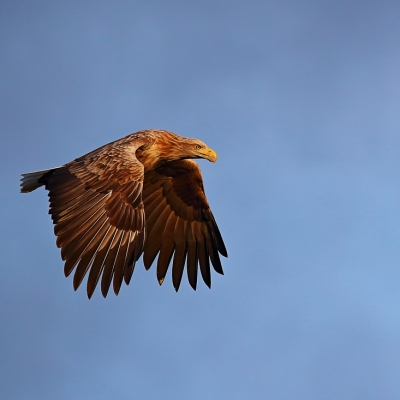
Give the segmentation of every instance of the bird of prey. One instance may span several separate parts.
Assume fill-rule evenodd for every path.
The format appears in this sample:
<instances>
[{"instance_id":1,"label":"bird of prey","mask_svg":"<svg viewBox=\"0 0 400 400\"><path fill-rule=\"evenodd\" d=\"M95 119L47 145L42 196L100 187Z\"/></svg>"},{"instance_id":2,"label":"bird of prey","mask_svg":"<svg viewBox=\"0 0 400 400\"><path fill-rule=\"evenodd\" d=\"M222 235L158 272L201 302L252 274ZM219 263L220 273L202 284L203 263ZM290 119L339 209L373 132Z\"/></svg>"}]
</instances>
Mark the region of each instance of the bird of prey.
<instances>
[{"instance_id":1,"label":"bird of prey","mask_svg":"<svg viewBox=\"0 0 400 400\"><path fill-rule=\"evenodd\" d=\"M53 220L57 246L61 249L61 257L65 261L64 272L67 277L75 269L73 284L75 290L79 287L88 271L87 294L90 299L101 277L101 293L106 298L112 281L115 294L119 293L122 282L130 283L136 261L143 255L144 268L149 269L157 256L157 279L161 286L172 260L172 280L174 288L178 291L186 263L188 282L196 290L198 266L205 284L211 286L210 260L215 272L223 274L219 253L227 258L227 252L221 235L205 195L201 171L194 159L203 158L215 163L217 154L200 140L185 138L171 132L162 130L143 130L107 144L62 166L45 170L22 174L21 193L30 192L43 185L48 192L50 207L49 212Z\"/></svg>"}]
</instances>

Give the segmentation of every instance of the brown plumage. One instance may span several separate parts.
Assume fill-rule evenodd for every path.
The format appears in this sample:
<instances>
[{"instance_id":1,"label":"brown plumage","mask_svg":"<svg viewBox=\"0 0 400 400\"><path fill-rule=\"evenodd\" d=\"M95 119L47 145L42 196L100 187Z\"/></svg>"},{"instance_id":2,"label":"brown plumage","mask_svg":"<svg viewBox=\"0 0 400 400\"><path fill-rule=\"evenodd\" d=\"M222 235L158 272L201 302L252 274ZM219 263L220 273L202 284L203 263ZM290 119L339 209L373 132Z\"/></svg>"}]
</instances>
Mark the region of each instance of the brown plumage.
<instances>
[{"instance_id":1,"label":"brown plumage","mask_svg":"<svg viewBox=\"0 0 400 400\"><path fill-rule=\"evenodd\" d=\"M57 239L56 244L61 250L61 257L65 261L64 270L66 277L75 269L73 284L75 290L79 287L88 272L87 293L90 299L101 277L101 292L106 298L112 281L114 293L118 294L123 280L129 285L136 261L143 255L144 268L149 269L157 257L157 280L162 284L172 260L172 278L174 289L178 291L186 264L188 279L192 288L196 289L198 268L207 287L211 286L210 260L216 272L223 274L219 254L228 257L225 246L205 195L201 172L194 158L205 158L215 163L217 157L215 152L199 140L185 138L168 131L156 130L145 130L130 135L101 147L60 167L24 174L21 185L21 192L28 193L43 185L49 192L50 211Z\"/></svg>"}]
</instances>

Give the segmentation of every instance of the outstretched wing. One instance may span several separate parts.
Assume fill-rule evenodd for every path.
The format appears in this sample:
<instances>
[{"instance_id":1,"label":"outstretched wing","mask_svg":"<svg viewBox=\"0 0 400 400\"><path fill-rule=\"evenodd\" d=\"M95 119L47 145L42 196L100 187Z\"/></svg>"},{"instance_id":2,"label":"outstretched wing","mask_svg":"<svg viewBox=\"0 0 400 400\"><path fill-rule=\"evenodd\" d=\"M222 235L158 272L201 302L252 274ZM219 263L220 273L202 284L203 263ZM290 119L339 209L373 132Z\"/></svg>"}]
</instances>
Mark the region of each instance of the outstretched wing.
<instances>
[{"instance_id":1,"label":"outstretched wing","mask_svg":"<svg viewBox=\"0 0 400 400\"><path fill-rule=\"evenodd\" d=\"M65 263L64 272L67 277L75 269L73 281L74 289L78 288L86 274L90 270L87 282L87 295L91 297L101 276L101 292L106 298L112 279L114 292L118 295L123 278L128 285L131 278L135 263L142 253L144 240L145 225L142 195L144 167L135 157L134 150L142 144L139 140L133 147L113 144L107 145L62 167L50 171L39 180L49 190L50 212L55 225L54 230L57 237L57 246L61 248L61 255Z\"/></svg>"},{"instance_id":2,"label":"outstretched wing","mask_svg":"<svg viewBox=\"0 0 400 400\"><path fill-rule=\"evenodd\" d=\"M198 264L204 281L209 288L211 284L210 260L216 272L223 274L219 253L227 257L226 248L210 208L205 195L201 173L197 163L191 160L181 160L166 163L152 171L145 172L143 198L146 220L147 237L145 242L143 259L146 269L150 268L158 253L157 270L157 278L160 284L163 282L172 258L173 258L172 273L172 279L175 290L179 289L184 267L186 261L189 284L196 290Z\"/></svg>"}]
</instances>

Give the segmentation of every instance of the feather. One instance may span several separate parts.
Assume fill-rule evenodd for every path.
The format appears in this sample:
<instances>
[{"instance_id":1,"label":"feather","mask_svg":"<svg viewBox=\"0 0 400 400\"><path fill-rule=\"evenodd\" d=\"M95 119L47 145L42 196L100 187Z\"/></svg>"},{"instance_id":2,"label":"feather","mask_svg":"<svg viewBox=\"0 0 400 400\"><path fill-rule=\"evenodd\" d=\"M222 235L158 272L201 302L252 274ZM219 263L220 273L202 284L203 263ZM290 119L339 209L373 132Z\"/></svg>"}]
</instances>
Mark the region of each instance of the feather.
<instances>
[{"instance_id":1,"label":"feather","mask_svg":"<svg viewBox=\"0 0 400 400\"><path fill-rule=\"evenodd\" d=\"M76 228L73 223L72 226L65 229L59 236L57 240L57 246L62 247L61 254L64 260L64 254L68 253L74 247L86 237L87 238L92 227L96 225L101 218L107 218L105 211L101 209L98 210L86 220L82 221L78 219L80 223Z\"/></svg>"},{"instance_id":2,"label":"feather","mask_svg":"<svg viewBox=\"0 0 400 400\"><path fill-rule=\"evenodd\" d=\"M82 253L80 260L76 268L73 281L75 291L80 285L90 266L98 248L101 244L104 239L106 233L110 228L106 220L105 220L85 249Z\"/></svg>"},{"instance_id":3,"label":"feather","mask_svg":"<svg viewBox=\"0 0 400 400\"><path fill-rule=\"evenodd\" d=\"M118 295L122 282L123 278L125 265L125 261L127 257L127 252L129 241L130 232L126 231L123 231L123 236L122 236L120 244L116 258L114 268L113 288L115 294Z\"/></svg>"},{"instance_id":4,"label":"feather","mask_svg":"<svg viewBox=\"0 0 400 400\"><path fill-rule=\"evenodd\" d=\"M161 239L160 252L157 263L157 278L160 285L163 283L166 274L173 254L174 248L174 243L172 239L175 227L177 216L171 211L165 224L165 228L162 234Z\"/></svg>"},{"instance_id":5,"label":"feather","mask_svg":"<svg viewBox=\"0 0 400 400\"><path fill-rule=\"evenodd\" d=\"M192 224L193 235L197 244L197 248L198 252L197 253L199 261L200 267L200 271L204 281L210 289L211 283L211 278L210 271L209 258L205 244L203 235L201 231L201 223L196 221L195 220Z\"/></svg>"},{"instance_id":6,"label":"feather","mask_svg":"<svg viewBox=\"0 0 400 400\"><path fill-rule=\"evenodd\" d=\"M145 203L145 212L147 224L148 227L152 227L157 219L159 215L164 209L167 205L167 203L166 199L161 197L158 202L154 202L154 207L149 206L148 208Z\"/></svg>"},{"instance_id":7,"label":"feather","mask_svg":"<svg viewBox=\"0 0 400 400\"><path fill-rule=\"evenodd\" d=\"M198 265L197 250L197 246L192 233L192 227L190 222L185 222L185 234L187 246L187 272L189 283L194 290L196 290L197 282L197 273Z\"/></svg>"},{"instance_id":8,"label":"feather","mask_svg":"<svg viewBox=\"0 0 400 400\"><path fill-rule=\"evenodd\" d=\"M76 197L67 202L56 204L51 207L49 211L52 215L54 223L58 223L55 218L61 219L59 218L65 217L72 213L73 211L78 210L82 207L87 208L89 203L93 205L97 198L103 195L99 193L95 193L88 191L84 191L86 192L81 193Z\"/></svg>"},{"instance_id":9,"label":"feather","mask_svg":"<svg viewBox=\"0 0 400 400\"><path fill-rule=\"evenodd\" d=\"M173 285L176 291L178 291L181 281L183 273L186 257L186 249L185 234L184 230L185 226L185 221L181 218L177 217L173 238L175 245L175 249L173 262L172 273L172 277Z\"/></svg>"},{"instance_id":10,"label":"feather","mask_svg":"<svg viewBox=\"0 0 400 400\"><path fill-rule=\"evenodd\" d=\"M135 263L140 257L143 251L145 239L145 228L143 228L143 230L138 233L137 236L135 248L133 256L133 262Z\"/></svg>"},{"instance_id":11,"label":"feather","mask_svg":"<svg viewBox=\"0 0 400 400\"><path fill-rule=\"evenodd\" d=\"M110 250L111 244L117 232L115 228L110 226L109 229L104 237L102 244L99 247L96 254L91 266L88 278L87 285L87 294L90 299L96 287L101 274L103 270L106 258Z\"/></svg>"},{"instance_id":12,"label":"feather","mask_svg":"<svg viewBox=\"0 0 400 400\"><path fill-rule=\"evenodd\" d=\"M143 261L146 269L149 269L152 263L160 250L162 233L163 233L166 221L171 212L170 207L165 207L159 215L156 214L156 212L151 216L147 222L149 229L148 237L145 243ZM154 226L151 225L154 223Z\"/></svg>"},{"instance_id":13,"label":"feather","mask_svg":"<svg viewBox=\"0 0 400 400\"><path fill-rule=\"evenodd\" d=\"M85 226L93 220L97 218L100 214L104 212L102 200L105 198L99 200L96 204L83 212L83 213L76 216L73 221L66 220L55 225L54 231L57 236L61 235L65 233L71 234L72 232L76 232L77 229L80 228L84 229Z\"/></svg>"},{"instance_id":14,"label":"feather","mask_svg":"<svg viewBox=\"0 0 400 400\"><path fill-rule=\"evenodd\" d=\"M114 237L108 253L104 262L104 266L101 284L101 290L103 297L107 296L112 279L114 271L116 259L122 238L123 231L117 230L115 237Z\"/></svg>"},{"instance_id":15,"label":"feather","mask_svg":"<svg viewBox=\"0 0 400 400\"><path fill-rule=\"evenodd\" d=\"M104 212L101 217L93 224L82 239L77 238L71 242L69 242L66 246L62 248L62 259L66 260L65 267L64 271L67 277L71 273L80 257L84 252L86 248L91 242L101 227L105 224L107 219Z\"/></svg>"},{"instance_id":16,"label":"feather","mask_svg":"<svg viewBox=\"0 0 400 400\"><path fill-rule=\"evenodd\" d=\"M124 271L124 280L127 285L129 284L133 273L135 264L134 257L135 246L137 245L137 233L136 230L133 234L131 231L131 236L130 241L127 252L126 263Z\"/></svg>"}]
</instances>

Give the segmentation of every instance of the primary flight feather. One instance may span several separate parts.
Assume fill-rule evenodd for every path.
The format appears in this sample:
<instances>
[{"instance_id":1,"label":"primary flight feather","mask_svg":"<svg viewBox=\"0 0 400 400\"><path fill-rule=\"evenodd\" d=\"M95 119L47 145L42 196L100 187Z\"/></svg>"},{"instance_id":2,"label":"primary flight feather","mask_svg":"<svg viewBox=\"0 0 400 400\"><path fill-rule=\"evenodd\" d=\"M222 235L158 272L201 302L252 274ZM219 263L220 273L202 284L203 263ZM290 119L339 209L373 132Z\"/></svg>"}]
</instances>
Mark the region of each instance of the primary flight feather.
<instances>
[{"instance_id":1,"label":"primary flight feather","mask_svg":"<svg viewBox=\"0 0 400 400\"><path fill-rule=\"evenodd\" d=\"M172 279L175 290L179 289L185 264L190 285L196 290L198 266L202 277L207 286L211 286L210 260L215 271L223 275L219 253L227 258L227 251L205 195L200 167L191 159L202 158L215 162L217 158L215 151L209 148L200 140L185 138L171 132L160 130L144 130L105 145L60 167L24 174L21 180L21 193L28 193L43 185L49 191L50 213L55 226L54 230L62 258L65 262L64 270L66 277L74 271L73 285L75 290L79 287L88 271L87 294L90 299L101 277L101 292L106 298L112 281L115 294L119 293L122 282L129 284L136 262L143 253L144 268L149 269L157 256L157 279L161 285L172 260Z\"/></svg>"}]
</instances>

